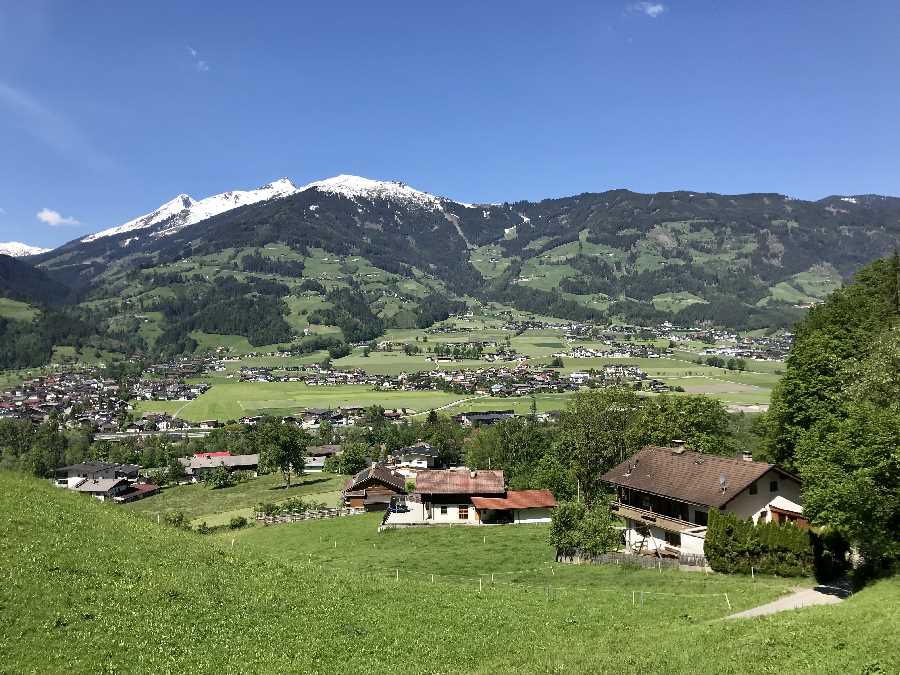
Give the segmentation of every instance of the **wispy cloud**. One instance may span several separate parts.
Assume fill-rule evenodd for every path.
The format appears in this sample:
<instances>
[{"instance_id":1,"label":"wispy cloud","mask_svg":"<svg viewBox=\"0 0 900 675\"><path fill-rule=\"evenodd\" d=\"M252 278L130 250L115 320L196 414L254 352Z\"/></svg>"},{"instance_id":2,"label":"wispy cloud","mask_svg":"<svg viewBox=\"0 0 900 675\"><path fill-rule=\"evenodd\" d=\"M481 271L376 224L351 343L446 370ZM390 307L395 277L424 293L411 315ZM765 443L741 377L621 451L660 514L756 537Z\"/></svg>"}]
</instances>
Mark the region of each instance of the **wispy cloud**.
<instances>
[{"instance_id":1,"label":"wispy cloud","mask_svg":"<svg viewBox=\"0 0 900 675\"><path fill-rule=\"evenodd\" d=\"M105 170L113 167L114 163L110 158L96 148L90 140L71 122L63 115L48 107L26 92L0 82L0 117L5 109L16 120L27 133L51 148L60 155L96 170Z\"/></svg>"},{"instance_id":2,"label":"wispy cloud","mask_svg":"<svg viewBox=\"0 0 900 675\"><path fill-rule=\"evenodd\" d=\"M72 216L66 217L61 215L58 211L44 207L36 215L37 219L51 226L79 225L80 221Z\"/></svg>"},{"instance_id":3,"label":"wispy cloud","mask_svg":"<svg viewBox=\"0 0 900 675\"><path fill-rule=\"evenodd\" d=\"M5 209L6 208L0 207L0 215L4 215L7 213Z\"/></svg>"},{"instance_id":4,"label":"wispy cloud","mask_svg":"<svg viewBox=\"0 0 900 675\"><path fill-rule=\"evenodd\" d=\"M640 13L655 19L666 11L667 11L667 7L663 3L657 2L648 2L637 2L633 3L628 6L629 11Z\"/></svg>"},{"instance_id":5,"label":"wispy cloud","mask_svg":"<svg viewBox=\"0 0 900 675\"><path fill-rule=\"evenodd\" d=\"M200 58L199 53L195 48L188 46L187 50L192 59L194 68L199 72L207 72L211 69L207 61Z\"/></svg>"}]
</instances>

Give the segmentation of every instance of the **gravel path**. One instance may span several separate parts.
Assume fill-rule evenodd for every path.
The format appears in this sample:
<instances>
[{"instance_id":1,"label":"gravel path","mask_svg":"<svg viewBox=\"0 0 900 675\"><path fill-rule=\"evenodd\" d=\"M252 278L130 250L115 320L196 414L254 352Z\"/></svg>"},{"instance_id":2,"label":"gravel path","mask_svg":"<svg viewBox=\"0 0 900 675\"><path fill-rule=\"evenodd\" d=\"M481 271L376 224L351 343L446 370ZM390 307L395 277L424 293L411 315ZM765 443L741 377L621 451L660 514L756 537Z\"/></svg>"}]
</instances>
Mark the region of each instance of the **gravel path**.
<instances>
[{"instance_id":1,"label":"gravel path","mask_svg":"<svg viewBox=\"0 0 900 675\"><path fill-rule=\"evenodd\" d=\"M833 589L825 587L816 587L818 588L795 589L793 593L772 602L731 615L725 618L732 619L748 618L772 614L784 611L817 605L836 604L841 602L843 598Z\"/></svg>"}]
</instances>

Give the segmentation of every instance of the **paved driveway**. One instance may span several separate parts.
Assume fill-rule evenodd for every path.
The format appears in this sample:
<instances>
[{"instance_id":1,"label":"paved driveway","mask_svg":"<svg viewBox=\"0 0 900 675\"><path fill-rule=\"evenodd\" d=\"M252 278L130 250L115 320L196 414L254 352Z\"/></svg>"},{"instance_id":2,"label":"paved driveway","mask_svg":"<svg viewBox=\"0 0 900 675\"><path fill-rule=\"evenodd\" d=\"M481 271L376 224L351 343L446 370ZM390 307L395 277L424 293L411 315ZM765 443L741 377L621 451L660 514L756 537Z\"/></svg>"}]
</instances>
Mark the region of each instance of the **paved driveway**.
<instances>
[{"instance_id":1,"label":"paved driveway","mask_svg":"<svg viewBox=\"0 0 900 675\"><path fill-rule=\"evenodd\" d=\"M806 589L796 589L791 594L766 604L728 616L728 619L748 618L772 614L779 612L817 605L839 604L843 599L844 592L830 587L817 587Z\"/></svg>"}]
</instances>

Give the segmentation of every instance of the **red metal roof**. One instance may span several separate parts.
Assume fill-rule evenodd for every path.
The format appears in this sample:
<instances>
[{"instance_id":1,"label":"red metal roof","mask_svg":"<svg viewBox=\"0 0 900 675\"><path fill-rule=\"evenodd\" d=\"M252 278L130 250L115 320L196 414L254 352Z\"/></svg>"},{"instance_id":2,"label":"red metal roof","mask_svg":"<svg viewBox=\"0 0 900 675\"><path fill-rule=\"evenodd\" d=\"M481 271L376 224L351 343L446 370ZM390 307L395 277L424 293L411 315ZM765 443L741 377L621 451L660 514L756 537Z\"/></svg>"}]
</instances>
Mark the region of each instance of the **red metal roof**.
<instances>
[{"instance_id":1,"label":"red metal roof","mask_svg":"<svg viewBox=\"0 0 900 675\"><path fill-rule=\"evenodd\" d=\"M536 508L551 508L557 505L555 498L549 490L523 490L521 491L507 491L506 498L472 497L472 504L479 509L487 509L502 510Z\"/></svg>"},{"instance_id":2,"label":"red metal roof","mask_svg":"<svg viewBox=\"0 0 900 675\"><path fill-rule=\"evenodd\" d=\"M223 457L231 455L230 451L220 451L218 452L196 452L194 453L196 457L210 458L215 457Z\"/></svg>"},{"instance_id":3,"label":"red metal roof","mask_svg":"<svg viewBox=\"0 0 900 675\"><path fill-rule=\"evenodd\" d=\"M416 476L416 483L415 492L425 494L505 494L503 470L480 470L474 471L445 469L447 470L431 470L419 471Z\"/></svg>"}]
</instances>

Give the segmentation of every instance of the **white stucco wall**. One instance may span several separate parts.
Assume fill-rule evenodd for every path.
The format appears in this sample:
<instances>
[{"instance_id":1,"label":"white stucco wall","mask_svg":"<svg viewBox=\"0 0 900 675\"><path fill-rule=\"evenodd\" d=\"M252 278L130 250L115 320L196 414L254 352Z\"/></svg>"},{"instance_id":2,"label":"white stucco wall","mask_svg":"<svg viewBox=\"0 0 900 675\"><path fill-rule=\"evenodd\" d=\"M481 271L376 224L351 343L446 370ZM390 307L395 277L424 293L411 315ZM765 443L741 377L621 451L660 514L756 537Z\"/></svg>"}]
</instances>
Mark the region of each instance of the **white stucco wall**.
<instances>
[{"instance_id":1,"label":"white stucco wall","mask_svg":"<svg viewBox=\"0 0 900 675\"><path fill-rule=\"evenodd\" d=\"M430 504L430 518L428 522L446 524L446 523L459 524L480 524L474 505L463 503L461 504L446 504L447 510L447 514L441 514L441 504ZM468 506L468 519L459 519L459 505Z\"/></svg>"},{"instance_id":2,"label":"white stucco wall","mask_svg":"<svg viewBox=\"0 0 900 675\"><path fill-rule=\"evenodd\" d=\"M681 545L680 549L684 554L695 555L704 555L705 530L701 533L692 534L688 533L681 533Z\"/></svg>"},{"instance_id":3,"label":"white stucco wall","mask_svg":"<svg viewBox=\"0 0 900 675\"><path fill-rule=\"evenodd\" d=\"M547 523L551 522L551 510L547 508L531 508L527 509L519 509L514 511L514 522L523 524L538 523Z\"/></svg>"},{"instance_id":4,"label":"white stucco wall","mask_svg":"<svg viewBox=\"0 0 900 675\"><path fill-rule=\"evenodd\" d=\"M780 496L784 497L795 503L802 504L800 493L800 486L797 482L771 470L756 481L757 489L757 494L753 495L749 494L749 487L743 491L725 506L723 510L734 513L742 518L752 518L755 524L762 514L765 523L771 518L766 506L776 497ZM778 491L770 492L769 485L772 480L778 480Z\"/></svg>"}]
</instances>

